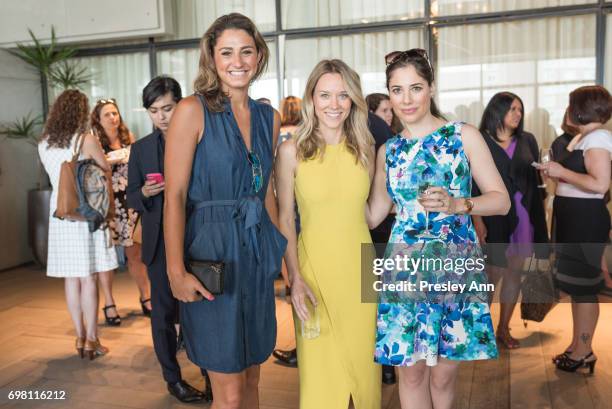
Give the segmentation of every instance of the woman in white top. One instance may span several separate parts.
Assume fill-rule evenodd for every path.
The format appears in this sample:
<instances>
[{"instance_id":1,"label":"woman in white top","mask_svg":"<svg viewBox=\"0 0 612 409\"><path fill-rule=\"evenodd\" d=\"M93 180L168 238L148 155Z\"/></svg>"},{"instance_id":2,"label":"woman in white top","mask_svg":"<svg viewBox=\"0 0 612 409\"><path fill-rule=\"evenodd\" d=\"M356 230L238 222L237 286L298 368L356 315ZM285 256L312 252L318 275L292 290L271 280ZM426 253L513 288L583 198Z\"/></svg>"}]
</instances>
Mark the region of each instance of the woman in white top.
<instances>
[{"instance_id":1,"label":"woman in white top","mask_svg":"<svg viewBox=\"0 0 612 409\"><path fill-rule=\"evenodd\" d=\"M597 295L604 285L600 261L610 232L610 216L603 198L610 188L612 144L612 133L602 127L612 115L612 98L607 90L600 86L585 86L572 91L568 111L568 121L583 135L574 148L560 163L551 162L538 166L546 175L557 180L556 194L553 208L557 247L557 270L556 281L559 288L571 296L572 300L573 334L572 341L566 351L553 359L558 369L574 373L578 368L587 368L593 374L596 358L592 350L592 340L598 319L599 309Z\"/></svg>"},{"instance_id":2,"label":"woman in white top","mask_svg":"<svg viewBox=\"0 0 612 409\"><path fill-rule=\"evenodd\" d=\"M47 275L53 277L64 277L67 303L75 328L76 336L76 350L82 358L86 352L92 360L94 356L107 354L108 350L99 343L97 328L97 316L98 294L96 283L96 273L113 270L118 267L116 253L110 242L108 229L100 230L90 233L87 222L61 220L53 217L56 207L61 164L71 159L76 149L76 141L83 139L80 159L93 159L103 170L110 171L103 152L96 138L87 131L88 111L88 100L84 94L76 90L63 91L51 108L38 149L41 161L50 178L53 190L50 201L50 209L47 266Z\"/></svg>"}]
</instances>

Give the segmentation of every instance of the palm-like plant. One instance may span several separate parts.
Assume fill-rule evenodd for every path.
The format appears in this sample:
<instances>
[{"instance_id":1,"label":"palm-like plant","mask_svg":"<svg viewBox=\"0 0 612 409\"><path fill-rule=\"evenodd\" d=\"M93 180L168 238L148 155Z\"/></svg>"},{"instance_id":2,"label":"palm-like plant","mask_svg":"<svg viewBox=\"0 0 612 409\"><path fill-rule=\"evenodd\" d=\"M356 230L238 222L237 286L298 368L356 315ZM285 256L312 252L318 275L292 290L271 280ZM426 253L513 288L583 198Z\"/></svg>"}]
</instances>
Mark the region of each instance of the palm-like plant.
<instances>
[{"instance_id":1,"label":"palm-like plant","mask_svg":"<svg viewBox=\"0 0 612 409\"><path fill-rule=\"evenodd\" d=\"M33 41L33 45L17 44L17 49L7 49L6 51L33 67L40 73L41 79L41 85L43 96L43 116L45 119L48 111L48 83L53 64L67 59L73 56L77 50L75 47L62 47L58 46L54 28L52 25L51 30L51 38L49 43L44 45L37 39L31 29L27 29Z\"/></svg>"},{"instance_id":2,"label":"palm-like plant","mask_svg":"<svg viewBox=\"0 0 612 409\"><path fill-rule=\"evenodd\" d=\"M52 68L49 74L49 78L53 85L61 87L64 91L65 89L80 88L91 80L92 77L87 73L87 69L77 64L79 63L70 63L67 61L63 61L63 62Z\"/></svg>"},{"instance_id":3,"label":"palm-like plant","mask_svg":"<svg viewBox=\"0 0 612 409\"><path fill-rule=\"evenodd\" d=\"M22 139L35 147L38 143L38 137L43 123L41 115L32 117L31 111L27 116L10 123L4 125L0 127L0 135L4 135L7 139Z\"/></svg>"}]
</instances>

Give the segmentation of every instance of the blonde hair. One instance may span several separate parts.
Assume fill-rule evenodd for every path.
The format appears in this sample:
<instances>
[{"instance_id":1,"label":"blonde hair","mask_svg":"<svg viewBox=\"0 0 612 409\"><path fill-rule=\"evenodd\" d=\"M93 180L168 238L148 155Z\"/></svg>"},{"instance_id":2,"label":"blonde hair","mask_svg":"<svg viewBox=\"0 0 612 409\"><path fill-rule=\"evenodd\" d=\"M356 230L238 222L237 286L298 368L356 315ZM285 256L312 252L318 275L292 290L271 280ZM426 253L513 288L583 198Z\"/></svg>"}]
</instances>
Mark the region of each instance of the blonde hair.
<instances>
[{"instance_id":1,"label":"blonde hair","mask_svg":"<svg viewBox=\"0 0 612 409\"><path fill-rule=\"evenodd\" d=\"M368 108L362 93L359 75L340 59L321 60L315 67L308 78L303 99L301 112L302 120L295 133L295 139L298 160L305 161L324 155L326 144L319 131L319 122L315 112L313 97L315 88L320 78L324 75L330 73L340 74L345 84L348 95L352 102L350 112L343 125L343 130L346 148L355 156L356 160L366 168L372 159L374 140L368 128Z\"/></svg>"},{"instance_id":2,"label":"blonde hair","mask_svg":"<svg viewBox=\"0 0 612 409\"><path fill-rule=\"evenodd\" d=\"M216 70L214 59L214 48L219 38L225 30L230 29L243 30L253 38L257 51L260 56L255 74L251 80L251 82L255 81L266 69L269 57L269 50L263 37L257 29L254 23L247 17L239 13L231 13L217 18L208 29L203 36L200 42L200 50L199 69L198 74L194 82L194 91L204 96L208 108L213 111L220 112L224 111L223 103L227 99L227 95L222 91L220 79Z\"/></svg>"}]
</instances>

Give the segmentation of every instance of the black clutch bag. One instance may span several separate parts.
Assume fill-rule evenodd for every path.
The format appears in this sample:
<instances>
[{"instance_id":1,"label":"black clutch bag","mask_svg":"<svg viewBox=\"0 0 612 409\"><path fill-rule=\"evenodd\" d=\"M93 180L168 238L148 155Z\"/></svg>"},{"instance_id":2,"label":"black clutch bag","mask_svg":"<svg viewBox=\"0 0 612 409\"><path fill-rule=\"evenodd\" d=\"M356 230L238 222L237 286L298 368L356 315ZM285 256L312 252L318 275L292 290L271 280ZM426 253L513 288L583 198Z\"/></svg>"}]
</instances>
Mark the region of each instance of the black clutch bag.
<instances>
[{"instance_id":1,"label":"black clutch bag","mask_svg":"<svg viewBox=\"0 0 612 409\"><path fill-rule=\"evenodd\" d=\"M186 267L187 271L195 276L209 292L215 295L219 295L223 293L223 288L225 268L225 263L221 261L195 260L188 260L186 263Z\"/></svg>"}]
</instances>

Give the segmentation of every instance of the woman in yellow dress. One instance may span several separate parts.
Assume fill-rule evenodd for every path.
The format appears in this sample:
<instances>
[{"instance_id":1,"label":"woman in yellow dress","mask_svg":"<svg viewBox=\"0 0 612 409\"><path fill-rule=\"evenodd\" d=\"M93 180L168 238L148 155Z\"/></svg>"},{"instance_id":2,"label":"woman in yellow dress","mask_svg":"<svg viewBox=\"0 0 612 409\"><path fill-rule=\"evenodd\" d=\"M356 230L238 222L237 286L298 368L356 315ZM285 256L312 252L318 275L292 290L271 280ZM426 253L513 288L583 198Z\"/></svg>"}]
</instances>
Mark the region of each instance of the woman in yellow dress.
<instances>
[{"instance_id":1,"label":"woman in yellow dress","mask_svg":"<svg viewBox=\"0 0 612 409\"><path fill-rule=\"evenodd\" d=\"M376 304L361 303L361 243L372 243L365 217L365 208L374 167L373 139L367 127L367 106L362 95L358 74L340 60L323 60L315 67L307 82L302 107L302 122L293 137L280 145L275 170L279 208L280 230L289 241L285 258L292 287L291 293L295 319L300 381L300 409L347 409L351 398L356 409L378 409L381 404L381 370L373 361L376 325ZM316 305L320 326L320 335L312 340L302 337L300 321L308 319L307 302ZM301 228L300 235L296 238L294 204L297 199Z\"/></svg>"}]
</instances>

